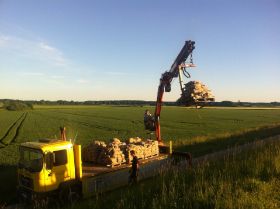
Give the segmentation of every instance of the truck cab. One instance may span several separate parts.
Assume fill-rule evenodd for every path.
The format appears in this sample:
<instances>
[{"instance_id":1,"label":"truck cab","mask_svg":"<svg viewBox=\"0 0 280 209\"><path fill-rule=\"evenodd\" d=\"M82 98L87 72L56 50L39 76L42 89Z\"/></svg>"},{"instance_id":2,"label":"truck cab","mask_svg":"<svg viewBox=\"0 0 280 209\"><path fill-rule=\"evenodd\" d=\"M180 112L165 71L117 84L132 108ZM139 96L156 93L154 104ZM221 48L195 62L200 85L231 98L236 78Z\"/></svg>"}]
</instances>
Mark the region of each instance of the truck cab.
<instances>
[{"instance_id":1,"label":"truck cab","mask_svg":"<svg viewBox=\"0 0 280 209\"><path fill-rule=\"evenodd\" d=\"M68 141L45 139L41 139L36 142L26 142L20 145L19 149L20 155L18 166L18 188L19 194L24 198L30 198L30 195L35 195L46 194L51 192L60 191L64 184L64 183L75 182L77 181L77 177L76 173L78 173L76 167L80 164L75 162L75 147L80 145L74 145Z\"/></svg>"}]
</instances>

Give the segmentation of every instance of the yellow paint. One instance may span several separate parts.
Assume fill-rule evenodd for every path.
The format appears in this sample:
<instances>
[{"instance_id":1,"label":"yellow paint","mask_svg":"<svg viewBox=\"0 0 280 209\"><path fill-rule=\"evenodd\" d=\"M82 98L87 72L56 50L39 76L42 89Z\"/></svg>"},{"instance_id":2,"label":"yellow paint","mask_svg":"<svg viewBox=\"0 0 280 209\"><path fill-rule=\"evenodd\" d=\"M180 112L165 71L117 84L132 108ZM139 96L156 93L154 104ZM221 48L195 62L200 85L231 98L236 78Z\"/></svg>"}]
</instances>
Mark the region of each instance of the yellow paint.
<instances>
[{"instance_id":1,"label":"yellow paint","mask_svg":"<svg viewBox=\"0 0 280 209\"><path fill-rule=\"evenodd\" d=\"M75 179L75 173L74 154L73 145L71 142L65 141L56 140L51 142L46 143L38 142L28 142L21 144L21 146L42 151L44 157L42 170L38 172L31 172L24 168L18 169L18 175L20 180L20 176L27 177L31 179L33 183L33 188L30 188L35 192L43 192L52 191L58 189L60 184L67 181ZM49 152L59 151L62 150L66 150L67 154L67 163L63 165L55 166L50 170L46 170L45 154ZM20 181L19 182L20 186L23 186Z\"/></svg>"},{"instance_id":2,"label":"yellow paint","mask_svg":"<svg viewBox=\"0 0 280 209\"><path fill-rule=\"evenodd\" d=\"M19 169L18 171L18 175L20 179L20 176L26 177L32 179L33 181L33 188L28 188L28 187L26 188L31 189L37 192L44 192L45 190L43 184L44 186L44 174L43 169L39 172L34 173L30 173L30 172L24 169Z\"/></svg>"},{"instance_id":3,"label":"yellow paint","mask_svg":"<svg viewBox=\"0 0 280 209\"><path fill-rule=\"evenodd\" d=\"M75 144L74 147L74 152L75 166L76 178L81 179L82 179L82 166L81 151L81 145L79 145Z\"/></svg>"}]
</instances>

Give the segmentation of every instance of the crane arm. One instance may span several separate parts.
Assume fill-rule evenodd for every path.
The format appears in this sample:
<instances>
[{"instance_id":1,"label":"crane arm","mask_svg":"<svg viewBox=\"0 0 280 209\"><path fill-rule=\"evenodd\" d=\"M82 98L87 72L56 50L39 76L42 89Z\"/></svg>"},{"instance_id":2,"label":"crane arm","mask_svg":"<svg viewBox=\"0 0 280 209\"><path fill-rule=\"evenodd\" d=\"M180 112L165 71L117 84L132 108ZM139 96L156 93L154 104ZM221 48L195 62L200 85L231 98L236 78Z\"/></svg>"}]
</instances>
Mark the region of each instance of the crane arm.
<instances>
[{"instance_id":1,"label":"crane arm","mask_svg":"<svg viewBox=\"0 0 280 209\"><path fill-rule=\"evenodd\" d=\"M195 42L190 40L185 42L185 44L178 55L171 67L170 70L163 73L160 79L160 83L158 89L156 106L154 116L156 137L159 142L162 142L161 136L160 125L160 116L164 92L170 92L171 90L171 83L173 79L174 78L178 77L180 65L184 64L187 59L192 53L195 47L195 45L194 47Z\"/></svg>"}]
</instances>

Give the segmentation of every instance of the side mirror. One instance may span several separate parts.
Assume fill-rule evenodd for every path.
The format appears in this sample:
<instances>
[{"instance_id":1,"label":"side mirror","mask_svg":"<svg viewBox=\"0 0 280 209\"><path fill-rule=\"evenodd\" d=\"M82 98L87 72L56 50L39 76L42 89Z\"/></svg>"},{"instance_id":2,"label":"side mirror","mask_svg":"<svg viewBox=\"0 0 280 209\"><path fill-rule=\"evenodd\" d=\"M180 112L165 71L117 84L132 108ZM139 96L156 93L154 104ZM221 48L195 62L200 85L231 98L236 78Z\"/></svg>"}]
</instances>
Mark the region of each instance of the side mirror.
<instances>
[{"instance_id":1,"label":"side mirror","mask_svg":"<svg viewBox=\"0 0 280 209\"><path fill-rule=\"evenodd\" d=\"M52 152L47 152L45 156L46 164L46 169L48 170L52 170L54 162L54 157Z\"/></svg>"}]
</instances>

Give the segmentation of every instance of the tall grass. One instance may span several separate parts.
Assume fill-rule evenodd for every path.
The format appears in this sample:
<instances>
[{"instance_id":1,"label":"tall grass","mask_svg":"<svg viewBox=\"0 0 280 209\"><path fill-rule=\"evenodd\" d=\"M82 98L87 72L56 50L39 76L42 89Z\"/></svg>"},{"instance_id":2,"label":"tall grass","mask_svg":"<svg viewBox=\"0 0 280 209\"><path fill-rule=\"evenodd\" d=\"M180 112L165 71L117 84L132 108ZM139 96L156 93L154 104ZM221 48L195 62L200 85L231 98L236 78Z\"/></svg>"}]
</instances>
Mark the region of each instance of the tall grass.
<instances>
[{"instance_id":1,"label":"tall grass","mask_svg":"<svg viewBox=\"0 0 280 209\"><path fill-rule=\"evenodd\" d=\"M233 132L226 132L214 135L204 136L199 136L192 138L188 140L176 140L174 144L174 148L178 150L191 152L194 158L195 157L226 149L232 147L245 144L259 140L269 138L267 137L275 136L280 134L280 123L276 123L274 124L268 125L251 128L241 130Z\"/></svg>"},{"instance_id":2,"label":"tall grass","mask_svg":"<svg viewBox=\"0 0 280 209\"><path fill-rule=\"evenodd\" d=\"M74 208L132 208L130 209L151 208L157 209L172 208L248 208L280 208L280 143L279 142L258 147L253 147L249 150L240 153L239 150L227 155L222 159L211 161L201 164L190 170L189 169L171 166L159 176L155 178L141 183L132 187L101 195L91 200L71 206Z\"/></svg>"}]
</instances>

